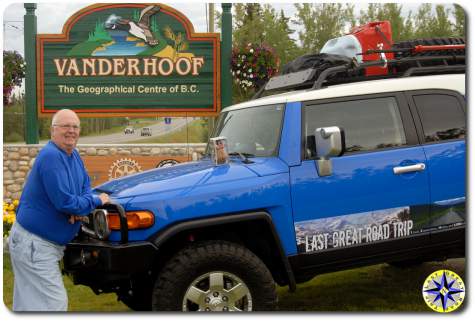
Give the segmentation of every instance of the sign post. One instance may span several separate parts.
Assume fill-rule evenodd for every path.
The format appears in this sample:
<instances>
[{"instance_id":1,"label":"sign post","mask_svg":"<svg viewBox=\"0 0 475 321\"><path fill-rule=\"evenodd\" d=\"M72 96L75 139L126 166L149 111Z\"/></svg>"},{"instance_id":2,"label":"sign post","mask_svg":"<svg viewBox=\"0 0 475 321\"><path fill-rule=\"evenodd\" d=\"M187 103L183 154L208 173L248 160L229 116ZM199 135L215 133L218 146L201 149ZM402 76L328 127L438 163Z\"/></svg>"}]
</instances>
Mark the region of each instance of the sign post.
<instances>
[{"instance_id":1,"label":"sign post","mask_svg":"<svg viewBox=\"0 0 475 321\"><path fill-rule=\"evenodd\" d=\"M231 11L232 3L222 3L222 49L221 53L222 59L221 65L222 75L222 106L225 107L232 105L232 89L231 66L232 38L232 16Z\"/></svg>"},{"instance_id":2,"label":"sign post","mask_svg":"<svg viewBox=\"0 0 475 321\"><path fill-rule=\"evenodd\" d=\"M37 101L36 90L36 45L37 19L35 13L37 6L35 3L25 3L24 6L26 13L24 17L24 28L25 32L24 37L24 44L26 68L25 85L25 138L26 144L39 144L38 121L38 116L36 108Z\"/></svg>"}]
</instances>

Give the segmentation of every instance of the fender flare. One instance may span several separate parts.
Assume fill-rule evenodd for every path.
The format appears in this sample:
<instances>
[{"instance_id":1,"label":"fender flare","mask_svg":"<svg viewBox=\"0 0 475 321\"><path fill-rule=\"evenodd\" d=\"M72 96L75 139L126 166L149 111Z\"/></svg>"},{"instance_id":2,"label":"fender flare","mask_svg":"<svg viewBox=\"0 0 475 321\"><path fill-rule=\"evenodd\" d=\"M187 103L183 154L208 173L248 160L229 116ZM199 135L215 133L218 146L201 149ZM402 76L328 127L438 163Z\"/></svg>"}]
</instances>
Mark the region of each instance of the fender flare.
<instances>
[{"instance_id":1,"label":"fender flare","mask_svg":"<svg viewBox=\"0 0 475 321\"><path fill-rule=\"evenodd\" d=\"M184 231L204 227L216 226L226 224L258 220L264 220L270 229L275 242L277 245L281 262L283 264L289 283L289 290L293 293L296 289L296 284L295 277L287 256L286 256L282 246L281 241L275 228L271 215L264 211L258 211L256 212L251 212L231 214L227 214L224 216L219 216L203 218L188 221L178 222L151 236L148 240L152 243L159 249L162 244L177 234Z\"/></svg>"}]
</instances>

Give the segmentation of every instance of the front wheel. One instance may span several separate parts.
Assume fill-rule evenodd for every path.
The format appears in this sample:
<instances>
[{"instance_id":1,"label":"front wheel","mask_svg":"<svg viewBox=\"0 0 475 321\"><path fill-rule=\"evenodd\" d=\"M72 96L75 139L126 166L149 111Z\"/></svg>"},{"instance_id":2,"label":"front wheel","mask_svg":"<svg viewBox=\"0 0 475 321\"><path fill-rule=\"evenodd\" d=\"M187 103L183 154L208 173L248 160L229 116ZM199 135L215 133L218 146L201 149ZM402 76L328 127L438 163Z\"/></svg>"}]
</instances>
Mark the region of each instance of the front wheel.
<instances>
[{"instance_id":1,"label":"front wheel","mask_svg":"<svg viewBox=\"0 0 475 321\"><path fill-rule=\"evenodd\" d=\"M180 251L167 263L160 273L154 287L152 302L153 310L164 311L264 311L275 309L276 299L275 283L270 272L261 260L254 254L246 248L237 244L225 241L208 241L192 245Z\"/></svg>"}]
</instances>

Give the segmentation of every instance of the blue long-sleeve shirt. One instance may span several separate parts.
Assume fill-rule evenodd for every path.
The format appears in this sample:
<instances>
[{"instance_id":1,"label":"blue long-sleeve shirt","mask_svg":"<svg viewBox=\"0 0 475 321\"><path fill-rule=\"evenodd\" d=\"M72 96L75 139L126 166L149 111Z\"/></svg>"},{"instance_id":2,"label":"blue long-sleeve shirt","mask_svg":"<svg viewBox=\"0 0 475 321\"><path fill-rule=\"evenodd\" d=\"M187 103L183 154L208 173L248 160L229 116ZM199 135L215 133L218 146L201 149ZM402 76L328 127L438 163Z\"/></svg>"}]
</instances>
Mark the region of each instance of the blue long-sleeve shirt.
<instances>
[{"instance_id":1,"label":"blue long-sleeve shirt","mask_svg":"<svg viewBox=\"0 0 475 321\"><path fill-rule=\"evenodd\" d=\"M74 238L80 227L79 221L71 225L68 221L70 215L86 215L102 203L100 198L91 192L90 180L79 154L75 149L70 156L50 140L39 153L30 172L23 190L17 212L17 221L27 230L45 239L61 245L65 245Z\"/></svg>"}]
</instances>

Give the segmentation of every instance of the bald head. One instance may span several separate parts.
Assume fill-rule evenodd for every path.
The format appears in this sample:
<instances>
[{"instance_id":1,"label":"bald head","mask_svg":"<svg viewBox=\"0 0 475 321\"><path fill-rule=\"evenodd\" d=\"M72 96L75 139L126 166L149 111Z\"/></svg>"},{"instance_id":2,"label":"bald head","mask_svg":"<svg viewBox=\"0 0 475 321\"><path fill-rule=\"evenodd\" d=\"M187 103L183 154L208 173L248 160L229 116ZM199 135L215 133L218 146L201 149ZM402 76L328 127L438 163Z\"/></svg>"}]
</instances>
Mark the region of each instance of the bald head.
<instances>
[{"instance_id":1,"label":"bald head","mask_svg":"<svg viewBox=\"0 0 475 321\"><path fill-rule=\"evenodd\" d=\"M61 109L54 114L52 120L52 126L55 124L59 123L63 117L75 117L79 123L79 118L75 112L69 109Z\"/></svg>"},{"instance_id":2,"label":"bald head","mask_svg":"<svg viewBox=\"0 0 475 321\"><path fill-rule=\"evenodd\" d=\"M52 119L51 132L51 140L60 148L70 155L73 151L77 144L79 138L80 128L80 122L79 118L75 112L71 110L67 109L63 109L54 114Z\"/></svg>"}]
</instances>

